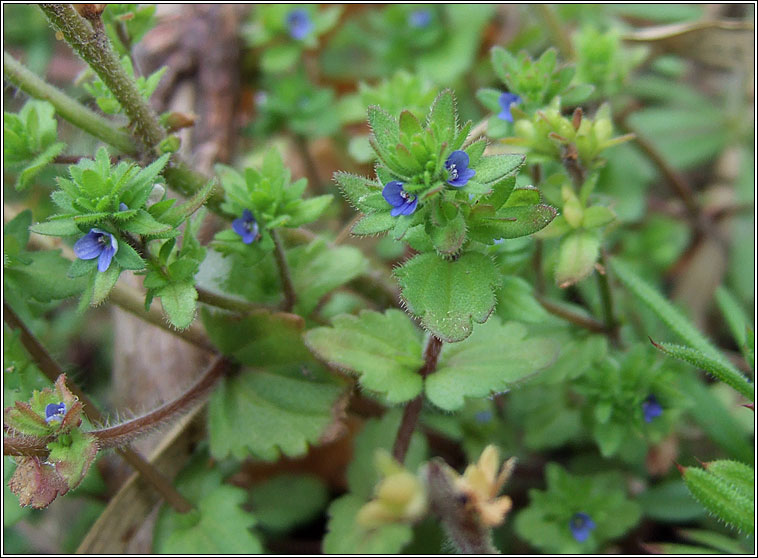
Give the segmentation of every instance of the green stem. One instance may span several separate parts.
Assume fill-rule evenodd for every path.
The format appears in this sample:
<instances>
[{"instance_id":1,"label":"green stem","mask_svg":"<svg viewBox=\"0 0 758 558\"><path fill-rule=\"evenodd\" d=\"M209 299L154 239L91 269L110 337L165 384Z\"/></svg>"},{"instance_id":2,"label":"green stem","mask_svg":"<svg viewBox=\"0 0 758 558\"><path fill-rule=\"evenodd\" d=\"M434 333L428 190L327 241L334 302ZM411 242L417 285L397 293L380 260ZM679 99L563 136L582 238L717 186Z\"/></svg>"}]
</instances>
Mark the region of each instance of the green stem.
<instances>
[{"instance_id":1,"label":"green stem","mask_svg":"<svg viewBox=\"0 0 758 558\"><path fill-rule=\"evenodd\" d=\"M276 230L271 230L270 233L274 243L275 249L274 254L278 268L284 294L284 299L283 310L290 313L293 309L296 301L296 295L292 281L289 267L283 245Z\"/></svg>"},{"instance_id":2,"label":"green stem","mask_svg":"<svg viewBox=\"0 0 758 558\"><path fill-rule=\"evenodd\" d=\"M251 312L263 310L270 310L272 309L243 300L230 297L204 289L200 287L195 287L198 294L198 302L226 310L242 314L246 314Z\"/></svg>"},{"instance_id":3,"label":"green stem","mask_svg":"<svg viewBox=\"0 0 758 558\"><path fill-rule=\"evenodd\" d=\"M105 142L130 155L136 153L136 147L134 142L128 134L116 128L114 124L81 104L54 86L49 84L25 67L8 53L3 52L3 74L7 80L32 97L50 102L55 108L57 114L79 128Z\"/></svg>"},{"instance_id":4,"label":"green stem","mask_svg":"<svg viewBox=\"0 0 758 558\"><path fill-rule=\"evenodd\" d=\"M134 80L126 72L102 28L93 29L92 25L77 13L71 4L40 4L41 9L55 28L62 33L65 39L75 51L95 72L115 96L134 126L134 133L147 155L166 137L166 131L160 124L157 115L140 93Z\"/></svg>"}]
</instances>

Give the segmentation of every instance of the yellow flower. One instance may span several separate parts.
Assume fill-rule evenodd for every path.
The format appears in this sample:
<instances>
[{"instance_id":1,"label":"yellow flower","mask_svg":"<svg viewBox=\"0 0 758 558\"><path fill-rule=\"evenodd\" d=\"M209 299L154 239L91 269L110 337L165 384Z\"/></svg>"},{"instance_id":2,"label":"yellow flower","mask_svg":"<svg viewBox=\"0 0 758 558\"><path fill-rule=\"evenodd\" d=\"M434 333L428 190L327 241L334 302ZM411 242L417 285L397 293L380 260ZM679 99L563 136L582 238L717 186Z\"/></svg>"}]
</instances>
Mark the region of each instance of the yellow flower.
<instances>
[{"instance_id":1,"label":"yellow flower","mask_svg":"<svg viewBox=\"0 0 758 558\"><path fill-rule=\"evenodd\" d=\"M495 445L489 445L483 451L477 463L469 465L461 476L455 479L455 487L467 497L467 506L476 510L483 524L489 527L494 527L503 522L505 516L512 506L512 500L507 496L497 496L508 479L515 465L515 458L508 459L500 468L499 452Z\"/></svg>"},{"instance_id":2,"label":"yellow flower","mask_svg":"<svg viewBox=\"0 0 758 558\"><path fill-rule=\"evenodd\" d=\"M386 452L380 450L376 456L377 467L384 476L375 489L375 498L360 509L357 516L357 522L367 528L376 528L389 523L398 522L414 522L423 516L427 508L426 490L419 478L406 470Z\"/></svg>"}]
</instances>

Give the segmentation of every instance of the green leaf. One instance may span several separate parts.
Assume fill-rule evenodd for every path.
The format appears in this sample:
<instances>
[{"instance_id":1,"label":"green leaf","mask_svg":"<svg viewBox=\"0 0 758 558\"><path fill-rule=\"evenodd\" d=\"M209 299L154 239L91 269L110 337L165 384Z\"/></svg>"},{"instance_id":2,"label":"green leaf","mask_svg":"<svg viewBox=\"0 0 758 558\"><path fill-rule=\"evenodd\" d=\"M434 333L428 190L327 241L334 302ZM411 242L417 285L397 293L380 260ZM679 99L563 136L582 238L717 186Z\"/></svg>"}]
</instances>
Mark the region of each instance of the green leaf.
<instances>
[{"instance_id":1,"label":"green leaf","mask_svg":"<svg viewBox=\"0 0 758 558\"><path fill-rule=\"evenodd\" d=\"M494 240L516 238L533 234L544 228L555 218L557 211L551 206L543 204L537 205L527 205L502 208L494 214L478 216L471 224L470 233L472 239L489 244Z\"/></svg>"},{"instance_id":2,"label":"green leaf","mask_svg":"<svg viewBox=\"0 0 758 558\"><path fill-rule=\"evenodd\" d=\"M367 502L353 494L348 494L336 500L331 504L328 511L329 519L326 535L323 542L323 551L327 554L397 554L413 539L413 531L410 525L400 524L388 525L373 529L369 529L357 524L356 519L359 510Z\"/></svg>"},{"instance_id":3,"label":"green leaf","mask_svg":"<svg viewBox=\"0 0 758 558\"><path fill-rule=\"evenodd\" d=\"M432 105L427 120L427 126L430 127L438 143L446 142L450 144L455 136L457 129L457 116L454 97L451 89L445 89L439 93Z\"/></svg>"},{"instance_id":4,"label":"green leaf","mask_svg":"<svg viewBox=\"0 0 758 558\"><path fill-rule=\"evenodd\" d=\"M684 342L705 354L712 359L717 360L728 366L728 362L703 334L699 332L675 306L664 297L654 288L649 285L633 271L628 264L617 258L612 258L610 262L611 268L625 287L646 306Z\"/></svg>"},{"instance_id":5,"label":"green leaf","mask_svg":"<svg viewBox=\"0 0 758 558\"><path fill-rule=\"evenodd\" d=\"M427 377L425 387L426 395L432 403L447 411L459 410L464 404L464 397L485 397L508 390L516 384L550 364L557 357L559 346L551 340L540 338L526 338L527 330L523 325L513 322L502 324L498 317L493 317L486 324L476 327L471 335L462 342L443 345L436 372Z\"/></svg>"},{"instance_id":6,"label":"green leaf","mask_svg":"<svg viewBox=\"0 0 758 558\"><path fill-rule=\"evenodd\" d=\"M112 262L108 269L103 272L98 272L95 277L91 298L89 304L92 306L97 306L105 300L115 285L122 270L116 262Z\"/></svg>"},{"instance_id":7,"label":"green leaf","mask_svg":"<svg viewBox=\"0 0 758 558\"><path fill-rule=\"evenodd\" d=\"M32 179L57 156L65 149L66 144L59 142L50 145L25 166L19 174L18 180L16 186L16 190L22 190L28 186Z\"/></svg>"},{"instance_id":8,"label":"green leaf","mask_svg":"<svg viewBox=\"0 0 758 558\"><path fill-rule=\"evenodd\" d=\"M303 326L302 318L291 314L262 311L252 312L244 316L240 316L218 311L214 312L206 309L200 315L212 343L224 354L231 356L243 364L262 367L307 362L313 359L303 344L301 334Z\"/></svg>"},{"instance_id":9,"label":"green leaf","mask_svg":"<svg viewBox=\"0 0 758 558\"><path fill-rule=\"evenodd\" d=\"M555 279L560 288L565 288L578 282L590 275L598 258L600 249L600 238L597 233L580 230L569 234L561 241L558 260L555 271Z\"/></svg>"},{"instance_id":10,"label":"green leaf","mask_svg":"<svg viewBox=\"0 0 758 558\"><path fill-rule=\"evenodd\" d=\"M461 341L470 335L473 327L472 321L484 324L496 304L494 289L499 283L499 276L495 266L490 258L478 252L467 252L455 261L447 261L432 253L419 254L394 271L402 289L401 293L409 311L420 318L424 327L436 336L447 342Z\"/></svg>"},{"instance_id":11,"label":"green leaf","mask_svg":"<svg viewBox=\"0 0 758 558\"><path fill-rule=\"evenodd\" d=\"M119 239L118 244L118 249L115 255L115 259L122 268L129 270L139 270L145 268L145 263L135 249L127 243Z\"/></svg>"},{"instance_id":12,"label":"green leaf","mask_svg":"<svg viewBox=\"0 0 758 558\"><path fill-rule=\"evenodd\" d=\"M721 360L716 360L695 349L688 347L666 343L657 343L653 342L654 346L663 352L673 357L691 364L698 368L707 372L714 377L728 385L750 400L754 402L754 388L748 380L737 369Z\"/></svg>"},{"instance_id":13,"label":"green leaf","mask_svg":"<svg viewBox=\"0 0 758 558\"><path fill-rule=\"evenodd\" d=\"M246 490L223 483L222 475L218 467L212 468L203 460L198 459L176 479L176 487L197 507L189 513L181 514L166 506L162 508L155 526L153 545L156 552L167 554L255 554L265 552L258 537L249 529L256 524L255 517L241 508L247 498Z\"/></svg>"},{"instance_id":14,"label":"green leaf","mask_svg":"<svg viewBox=\"0 0 758 558\"><path fill-rule=\"evenodd\" d=\"M702 507L694 500L682 480L677 479L659 484L638 495L638 501L642 507L644 515L658 521L676 523L689 522L700 519L705 515Z\"/></svg>"},{"instance_id":15,"label":"green leaf","mask_svg":"<svg viewBox=\"0 0 758 558\"><path fill-rule=\"evenodd\" d=\"M334 317L333 326L313 329L305 335L306 345L321 359L330 364L358 375L361 387L385 395L388 402L393 404L407 401L417 396L422 390L422 379L418 372L423 363L421 333L404 313L398 310L391 309L382 314L366 310L362 311L359 316L345 315Z\"/></svg>"},{"instance_id":16,"label":"green leaf","mask_svg":"<svg viewBox=\"0 0 758 558\"><path fill-rule=\"evenodd\" d=\"M209 419L208 426L211 453L215 458L222 459L232 455L239 459L251 456L266 460L276 460L283 454L292 458L306 454L309 444L317 445L322 438L329 438L341 408L340 397L345 389L328 377L314 375L315 368L311 365L307 369L299 366L290 367L286 373L275 369L244 370L232 377L225 377L211 396L208 413Z\"/></svg>"},{"instance_id":17,"label":"green leaf","mask_svg":"<svg viewBox=\"0 0 758 558\"><path fill-rule=\"evenodd\" d=\"M372 131L372 136L373 144L380 150L377 154L383 160L389 163L393 160L396 147L400 140L399 127L397 120L384 110L377 106L370 106L368 109L368 121Z\"/></svg>"},{"instance_id":18,"label":"green leaf","mask_svg":"<svg viewBox=\"0 0 758 558\"><path fill-rule=\"evenodd\" d=\"M597 228L604 226L612 222L616 219L615 213L610 209L606 207L597 205L598 206L591 206L584 211L582 223L582 227L586 229Z\"/></svg>"},{"instance_id":19,"label":"green leaf","mask_svg":"<svg viewBox=\"0 0 758 558\"><path fill-rule=\"evenodd\" d=\"M180 282L173 282L155 291L154 296L160 297L163 309L172 325L178 329L185 329L190 326L194 319L196 307L196 303L198 295L194 285L194 281L184 281Z\"/></svg>"},{"instance_id":20,"label":"green leaf","mask_svg":"<svg viewBox=\"0 0 758 558\"><path fill-rule=\"evenodd\" d=\"M173 225L157 221L151 214L144 210L140 209L136 215L132 218L119 224L119 228L124 231L156 238L156 237L167 238L178 236L179 232L175 230Z\"/></svg>"},{"instance_id":21,"label":"green leaf","mask_svg":"<svg viewBox=\"0 0 758 558\"><path fill-rule=\"evenodd\" d=\"M351 232L353 235L360 236L372 235L384 232L394 227L396 224L397 217L392 217L389 210L384 212L378 212L365 215L352 227Z\"/></svg>"},{"instance_id":22,"label":"green leaf","mask_svg":"<svg viewBox=\"0 0 758 558\"><path fill-rule=\"evenodd\" d=\"M78 227L73 219L55 219L42 223L38 223L30 227L30 230L38 234L52 236L69 236L82 234Z\"/></svg>"},{"instance_id":23,"label":"green leaf","mask_svg":"<svg viewBox=\"0 0 758 558\"><path fill-rule=\"evenodd\" d=\"M277 533L289 531L294 527L307 523L317 518L322 510L326 507L329 499L327 488L319 478L311 475L298 475L285 473L274 477L252 487L250 491L250 497L253 509L259 519L257 523L260 527Z\"/></svg>"},{"instance_id":24,"label":"green leaf","mask_svg":"<svg viewBox=\"0 0 758 558\"><path fill-rule=\"evenodd\" d=\"M730 554L742 554L746 553L746 549L738 541L717 532L702 530L689 529L685 530L680 530L678 534L687 539L698 543L707 545L718 551Z\"/></svg>"},{"instance_id":25,"label":"green leaf","mask_svg":"<svg viewBox=\"0 0 758 558\"><path fill-rule=\"evenodd\" d=\"M166 211L159 215L161 222L169 223L174 226L177 226L187 219L201 207L213 194L216 187L216 180L211 180L199 190L187 201L175 207L171 207Z\"/></svg>"},{"instance_id":26,"label":"green leaf","mask_svg":"<svg viewBox=\"0 0 758 558\"><path fill-rule=\"evenodd\" d=\"M276 73L285 71L291 68L301 55L301 50L296 44L284 44L280 45L272 45L264 50L260 59L261 67L265 72Z\"/></svg>"},{"instance_id":27,"label":"green leaf","mask_svg":"<svg viewBox=\"0 0 758 558\"><path fill-rule=\"evenodd\" d=\"M317 240L305 246L298 246L287 251L287 258L290 265L293 285L297 298L294 312L307 317L317 306L323 297L336 288L365 273L368 269L368 262L359 249L351 246L344 246L328 247L323 240Z\"/></svg>"},{"instance_id":28,"label":"green leaf","mask_svg":"<svg viewBox=\"0 0 758 558\"><path fill-rule=\"evenodd\" d=\"M689 467L684 470L683 478L692 495L711 513L729 525L743 532L750 534L754 532L754 492L746 493L726 480L721 476L699 468Z\"/></svg>"},{"instance_id":29,"label":"green leaf","mask_svg":"<svg viewBox=\"0 0 758 558\"><path fill-rule=\"evenodd\" d=\"M303 200L299 200L295 206L294 210L289 211L291 218L286 225L293 228L316 221L332 202L333 196L329 194Z\"/></svg>"},{"instance_id":30,"label":"green leaf","mask_svg":"<svg viewBox=\"0 0 758 558\"><path fill-rule=\"evenodd\" d=\"M371 207L367 207L363 201L367 198L377 194L381 195L382 186L369 179L359 176L344 172L335 172L334 179L343 195L352 206L357 210L365 212L377 208Z\"/></svg>"},{"instance_id":31,"label":"green leaf","mask_svg":"<svg viewBox=\"0 0 758 558\"><path fill-rule=\"evenodd\" d=\"M86 285L86 280L69 278L68 273L71 263L60 255L60 251L50 251L30 252L26 254L30 261L28 265L19 265L11 267L7 267L4 271L6 282L13 282L18 288L21 293L42 302L47 302L55 300L62 300L81 293Z\"/></svg>"},{"instance_id":32,"label":"green leaf","mask_svg":"<svg viewBox=\"0 0 758 558\"><path fill-rule=\"evenodd\" d=\"M483 156L476 165L476 181L485 184L491 184L516 173L524 164L526 160L525 156L521 154L503 154L499 155Z\"/></svg>"}]
</instances>

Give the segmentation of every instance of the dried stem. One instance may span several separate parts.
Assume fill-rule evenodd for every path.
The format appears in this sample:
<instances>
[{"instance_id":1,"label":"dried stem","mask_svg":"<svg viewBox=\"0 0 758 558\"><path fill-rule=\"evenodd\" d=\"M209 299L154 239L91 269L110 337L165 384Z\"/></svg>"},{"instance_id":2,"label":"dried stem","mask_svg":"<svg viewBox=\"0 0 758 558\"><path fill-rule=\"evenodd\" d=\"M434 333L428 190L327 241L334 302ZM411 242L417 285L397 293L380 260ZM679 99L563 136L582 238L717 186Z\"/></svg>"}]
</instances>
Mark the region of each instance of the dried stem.
<instances>
[{"instance_id":1,"label":"dried stem","mask_svg":"<svg viewBox=\"0 0 758 558\"><path fill-rule=\"evenodd\" d=\"M282 242L276 230L271 230L270 233L275 246L274 254L278 268L284 296L283 310L290 313L294 307L296 300L296 294L293 285L291 275Z\"/></svg>"},{"instance_id":2,"label":"dried stem","mask_svg":"<svg viewBox=\"0 0 758 558\"><path fill-rule=\"evenodd\" d=\"M148 482L159 492L170 506L179 513L187 513L193 509L192 504L183 497L164 476L139 454L129 447L117 448L118 453ZM10 327L19 329L21 333L21 341L24 346L45 376L53 382L64 373L62 369L52 358L46 350L20 319L9 305L4 302L3 307L4 320ZM84 405L83 409L85 414L91 422L102 422L106 419L93 403L77 385L67 380L67 387Z\"/></svg>"},{"instance_id":3,"label":"dried stem","mask_svg":"<svg viewBox=\"0 0 758 558\"><path fill-rule=\"evenodd\" d=\"M55 108L57 114L79 128L127 154L136 154L136 144L128 134L118 129L115 124L86 107L57 88L43 80L6 52L3 52L3 74L7 80L32 97L50 102Z\"/></svg>"},{"instance_id":4,"label":"dried stem","mask_svg":"<svg viewBox=\"0 0 758 558\"><path fill-rule=\"evenodd\" d=\"M410 444L411 437L416 427L423 404L423 393L406 405L393 447L393 456L398 462L403 463ZM431 335L427 344L424 355L425 359L424 365L419 369L418 373L424 378L435 371L438 359L442 346L442 340L433 335Z\"/></svg>"}]
</instances>

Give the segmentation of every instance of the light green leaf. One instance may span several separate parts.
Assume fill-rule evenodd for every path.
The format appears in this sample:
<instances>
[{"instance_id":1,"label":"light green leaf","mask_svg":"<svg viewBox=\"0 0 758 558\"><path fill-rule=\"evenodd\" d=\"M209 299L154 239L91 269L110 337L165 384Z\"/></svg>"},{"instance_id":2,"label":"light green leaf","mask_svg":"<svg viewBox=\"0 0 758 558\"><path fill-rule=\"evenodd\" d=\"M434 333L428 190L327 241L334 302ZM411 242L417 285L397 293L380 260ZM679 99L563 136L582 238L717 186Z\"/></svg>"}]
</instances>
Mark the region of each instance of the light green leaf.
<instances>
[{"instance_id":1,"label":"light green leaf","mask_svg":"<svg viewBox=\"0 0 758 558\"><path fill-rule=\"evenodd\" d=\"M720 475L715 474L708 470L688 466L683 475L684 481L693 496L711 513L729 525L745 533L750 534L754 532L754 490L747 493Z\"/></svg>"},{"instance_id":2,"label":"light green leaf","mask_svg":"<svg viewBox=\"0 0 758 558\"><path fill-rule=\"evenodd\" d=\"M655 347L669 355L680 360L687 362L707 372L713 376L731 387L750 400L754 402L754 388L748 380L735 367L720 360L716 360L695 349L688 347L666 343L654 343Z\"/></svg>"},{"instance_id":3,"label":"light green leaf","mask_svg":"<svg viewBox=\"0 0 758 558\"><path fill-rule=\"evenodd\" d=\"M600 237L594 232L583 231L579 230L568 235L562 240L559 252L559 256L555 271L556 283L563 289L582 280L592 273L599 254L600 246Z\"/></svg>"},{"instance_id":4,"label":"light green leaf","mask_svg":"<svg viewBox=\"0 0 758 558\"><path fill-rule=\"evenodd\" d=\"M82 234L78 227L73 219L55 219L42 223L38 223L30 227L30 230L38 234L52 236L69 236Z\"/></svg>"},{"instance_id":5,"label":"light green leaf","mask_svg":"<svg viewBox=\"0 0 758 558\"><path fill-rule=\"evenodd\" d=\"M365 215L352 227L351 232L354 235L359 236L372 235L384 232L394 227L396 224L397 217L392 217L389 210L384 212L378 212Z\"/></svg>"},{"instance_id":6,"label":"light green leaf","mask_svg":"<svg viewBox=\"0 0 758 558\"><path fill-rule=\"evenodd\" d=\"M162 306L171 324L178 329L185 329L191 325L195 315L197 297L198 295L193 281L173 282L157 290L153 295L161 298Z\"/></svg>"},{"instance_id":7,"label":"light green leaf","mask_svg":"<svg viewBox=\"0 0 758 558\"><path fill-rule=\"evenodd\" d=\"M424 327L444 341L449 342L461 341L470 335L473 327L472 321L484 324L496 304L494 289L499 283L499 275L492 260L483 254L476 252L467 252L455 261L447 261L432 253L419 254L394 271L402 290L402 296L406 303L409 311L420 318Z\"/></svg>"},{"instance_id":8,"label":"light green leaf","mask_svg":"<svg viewBox=\"0 0 758 558\"><path fill-rule=\"evenodd\" d=\"M144 210L140 209L136 215L132 218L119 224L119 228L124 231L130 232L135 234L144 235L152 237L169 238L178 236L179 232L170 224L160 222L155 219L151 214Z\"/></svg>"},{"instance_id":9,"label":"light green leaf","mask_svg":"<svg viewBox=\"0 0 758 558\"><path fill-rule=\"evenodd\" d=\"M426 378L425 393L430 401L445 410L452 411L459 409L464 405L465 397L484 397L507 390L551 363L557 357L559 346L549 339L537 338L526 338L527 331L525 327L515 322L501 323L498 317L493 317L485 324L474 328L473 334L460 343L443 345L436 372Z\"/></svg>"},{"instance_id":10,"label":"light green leaf","mask_svg":"<svg viewBox=\"0 0 758 558\"><path fill-rule=\"evenodd\" d=\"M118 249L115 255L115 259L122 268L130 270L139 270L145 268L145 263L135 249L127 243L120 240L118 243Z\"/></svg>"},{"instance_id":11,"label":"light green leaf","mask_svg":"<svg viewBox=\"0 0 758 558\"><path fill-rule=\"evenodd\" d=\"M671 523L689 522L703 518L705 514L701 506L691 496L682 480L678 480L664 482L650 488L638 496L638 501L642 507L644 515L656 520Z\"/></svg>"},{"instance_id":12,"label":"light green leaf","mask_svg":"<svg viewBox=\"0 0 758 558\"><path fill-rule=\"evenodd\" d=\"M329 194L298 201L294 209L290 211L291 218L286 225L289 227L298 227L302 225L316 221L332 202L333 196Z\"/></svg>"},{"instance_id":13,"label":"light green leaf","mask_svg":"<svg viewBox=\"0 0 758 558\"><path fill-rule=\"evenodd\" d=\"M297 299L294 311L300 315L307 316L315 309L322 298L336 288L365 273L368 268L368 262L359 249L351 246L344 246L328 247L323 240L316 240L310 244L289 249L287 253L287 258L290 265L293 285L294 289L297 294Z\"/></svg>"},{"instance_id":14,"label":"light green leaf","mask_svg":"<svg viewBox=\"0 0 758 558\"><path fill-rule=\"evenodd\" d=\"M477 173L475 177L478 182L485 184L490 184L501 180L506 177L516 173L524 164L526 160L525 156L521 154L503 154L499 155L483 156L479 161L475 169Z\"/></svg>"},{"instance_id":15,"label":"light green leaf","mask_svg":"<svg viewBox=\"0 0 758 558\"><path fill-rule=\"evenodd\" d=\"M18 180L16 186L16 190L22 190L28 186L31 180L45 167L52 162L54 158L60 154L65 149L66 144L59 142L50 145L41 153L25 166L23 170L19 174Z\"/></svg>"},{"instance_id":16,"label":"light green leaf","mask_svg":"<svg viewBox=\"0 0 758 558\"><path fill-rule=\"evenodd\" d=\"M23 294L42 302L46 302L54 300L62 300L81 293L86 285L86 281L82 279L72 279L67 276L70 265L69 261L61 256L60 251L49 251L29 252L25 254L31 262L27 265L20 265L4 268L5 282L13 282Z\"/></svg>"},{"instance_id":17,"label":"light green leaf","mask_svg":"<svg viewBox=\"0 0 758 558\"><path fill-rule=\"evenodd\" d=\"M389 403L401 403L417 397L422 388L422 379L418 372L423 363L421 333L404 313L398 310L391 309L382 314L371 311L362 311L359 316L345 315L335 317L332 327L315 328L307 333L305 339L306 345L321 359L335 366L357 374L362 387L385 395Z\"/></svg>"},{"instance_id":18,"label":"light green leaf","mask_svg":"<svg viewBox=\"0 0 758 558\"><path fill-rule=\"evenodd\" d=\"M112 261L107 270L103 272L98 271L95 277L91 298L89 304L92 306L97 306L105 300L115 285L122 270L116 262Z\"/></svg>"},{"instance_id":19,"label":"light green leaf","mask_svg":"<svg viewBox=\"0 0 758 558\"><path fill-rule=\"evenodd\" d=\"M497 239L505 239L516 238L533 234L544 228L555 218L557 211L549 205L541 204L537 205L527 205L511 207L503 207L495 213L488 216L480 216L471 224L470 235L472 239L488 244Z\"/></svg>"}]
</instances>

